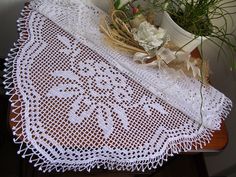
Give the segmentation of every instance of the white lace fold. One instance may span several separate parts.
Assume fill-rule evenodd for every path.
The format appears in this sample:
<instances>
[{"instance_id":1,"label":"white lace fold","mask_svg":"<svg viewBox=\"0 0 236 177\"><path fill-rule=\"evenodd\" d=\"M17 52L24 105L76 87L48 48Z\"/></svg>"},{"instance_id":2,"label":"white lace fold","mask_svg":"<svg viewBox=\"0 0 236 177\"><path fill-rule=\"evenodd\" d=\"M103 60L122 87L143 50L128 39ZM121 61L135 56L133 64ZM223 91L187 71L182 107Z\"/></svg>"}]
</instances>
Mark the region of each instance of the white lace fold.
<instances>
[{"instance_id":1,"label":"white lace fold","mask_svg":"<svg viewBox=\"0 0 236 177\"><path fill-rule=\"evenodd\" d=\"M180 110L194 120L206 127L215 130L219 130L220 128L221 119L226 117L231 109L232 103L226 96L211 86L202 86L202 84L194 78L187 77L182 73L169 68L165 68L161 70L154 68L140 65L133 62L130 57L124 54L123 55L109 47L104 43L103 36L99 29L99 22L101 15L105 15L107 14L88 1L65 0L67 1L59 0L52 0L48 1L42 0L36 0L31 3L31 7L49 18L63 29L68 32L76 38L83 40L84 44L94 49L101 55L107 58L109 61L138 82L147 89L157 96L165 100L173 106Z\"/></svg>"}]
</instances>

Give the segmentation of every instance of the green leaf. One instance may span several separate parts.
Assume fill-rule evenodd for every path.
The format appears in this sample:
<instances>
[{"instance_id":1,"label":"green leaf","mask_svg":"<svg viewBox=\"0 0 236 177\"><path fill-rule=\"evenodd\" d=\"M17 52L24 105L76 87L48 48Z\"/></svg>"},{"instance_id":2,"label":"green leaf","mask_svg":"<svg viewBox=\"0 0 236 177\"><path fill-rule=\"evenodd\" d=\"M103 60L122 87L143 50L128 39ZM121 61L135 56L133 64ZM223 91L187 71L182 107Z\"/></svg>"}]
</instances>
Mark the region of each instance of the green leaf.
<instances>
[{"instance_id":1,"label":"green leaf","mask_svg":"<svg viewBox=\"0 0 236 177\"><path fill-rule=\"evenodd\" d=\"M114 5L115 9L118 9L121 2L120 1L122 0L115 0Z\"/></svg>"},{"instance_id":2,"label":"green leaf","mask_svg":"<svg viewBox=\"0 0 236 177\"><path fill-rule=\"evenodd\" d=\"M115 1L114 5L116 9L120 9L126 5L133 0L115 0Z\"/></svg>"}]
</instances>

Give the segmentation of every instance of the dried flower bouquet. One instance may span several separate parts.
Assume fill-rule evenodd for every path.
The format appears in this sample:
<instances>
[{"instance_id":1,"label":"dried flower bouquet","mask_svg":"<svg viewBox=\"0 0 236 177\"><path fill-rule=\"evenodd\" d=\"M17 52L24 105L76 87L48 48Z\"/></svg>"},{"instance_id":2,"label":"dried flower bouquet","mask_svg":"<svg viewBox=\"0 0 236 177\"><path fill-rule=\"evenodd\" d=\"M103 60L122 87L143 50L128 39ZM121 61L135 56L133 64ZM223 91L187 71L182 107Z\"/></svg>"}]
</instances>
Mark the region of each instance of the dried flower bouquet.
<instances>
[{"instance_id":1,"label":"dried flower bouquet","mask_svg":"<svg viewBox=\"0 0 236 177\"><path fill-rule=\"evenodd\" d=\"M202 71L203 65L206 72L206 63L203 64L201 59L192 57L191 54L182 50L173 43L172 43L170 38L166 30L156 26L153 22L152 15L146 13L144 9L140 5L136 3L136 0L112 0L111 3L111 7L109 15L109 18L103 16L101 19L100 29L105 35L106 42L111 46L117 49L127 52L131 53L133 56L133 61L150 66L157 66L159 69L163 67L170 67L184 72L186 75L196 77L202 80L207 76L205 71L203 76Z\"/></svg>"}]
</instances>

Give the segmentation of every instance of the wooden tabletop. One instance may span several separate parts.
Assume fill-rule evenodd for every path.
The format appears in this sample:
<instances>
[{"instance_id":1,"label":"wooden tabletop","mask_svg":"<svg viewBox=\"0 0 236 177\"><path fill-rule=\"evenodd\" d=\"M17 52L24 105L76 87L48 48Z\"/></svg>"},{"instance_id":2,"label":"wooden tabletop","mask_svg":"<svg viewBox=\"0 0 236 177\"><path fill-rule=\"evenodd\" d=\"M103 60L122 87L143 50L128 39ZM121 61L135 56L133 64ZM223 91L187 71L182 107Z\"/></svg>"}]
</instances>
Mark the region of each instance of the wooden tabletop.
<instances>
[{"instance_id":1,"label":"wooden tabletop","mask_svg":"<svg viewBox=\"0 0 236 177\"><path fill-rule=\"evenodd\" d=\"M225 148L228 143L228 135L225 123L223 121L221 124L221 129L217 131L214 132L211 140L208 144L201 149L196 150L194 149L190 151L191 153L194 152L192 153L205 152L217 152L221 151Z\"/></svg>"},{"instance_id":2,"label":"wooden tabletop","mask_svg":"<svg viewBox=\"0 0 236 177\"><path fill-rule=\"evenodd\" d=\"M205 146L204 149L207 151L219 151L224 149L228 143L228 135L225 123L224 121L221 125L221 130L217 131L216 130L213 134L213 137L210 143Z\"/></svg>"}]
</instances>

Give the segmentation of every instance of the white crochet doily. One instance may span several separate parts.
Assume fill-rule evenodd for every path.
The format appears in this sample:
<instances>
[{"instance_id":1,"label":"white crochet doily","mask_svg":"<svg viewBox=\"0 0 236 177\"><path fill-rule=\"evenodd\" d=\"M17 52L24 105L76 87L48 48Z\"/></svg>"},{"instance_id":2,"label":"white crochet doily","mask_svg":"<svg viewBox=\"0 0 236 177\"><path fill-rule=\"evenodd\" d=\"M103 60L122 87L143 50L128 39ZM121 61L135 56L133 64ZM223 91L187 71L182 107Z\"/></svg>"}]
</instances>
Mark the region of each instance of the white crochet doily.
<instances>
[{"instance_id":1,"label":"white crochet doily","mask_svg":"<svg viewBox=\"0 0 236 177\"><path fill-rule=\"evenodd\" d=\"M103 43L102 35L99 31L99 15L105 13L90 4L85 4L80 1L62 1L56 0L44 1L40 0L31 2L30 9L26 6L19 21L20 38L6 60L6 88L11 96L13 111L16 116L12 121L15 125L13 128L15 137L14 141L20 145L19 153L24 157L28 156L35 166L44 171L61 171L72 170L76 171L89 170L95 167L122 170L142 170L155 168L163 163L169 156L182 151L187 151L193 148L201 148L205 143L209 142L212 130L220 129L221 119L227 116L232 102L221 93L210 86L202 87L202 100L200 92L201 84L197 80L189 78L174 70L166 69L160 70L135 64L129 56L117 53ZM200 124L204 125L199 129Z\"/></svg>"}]
</instances>

